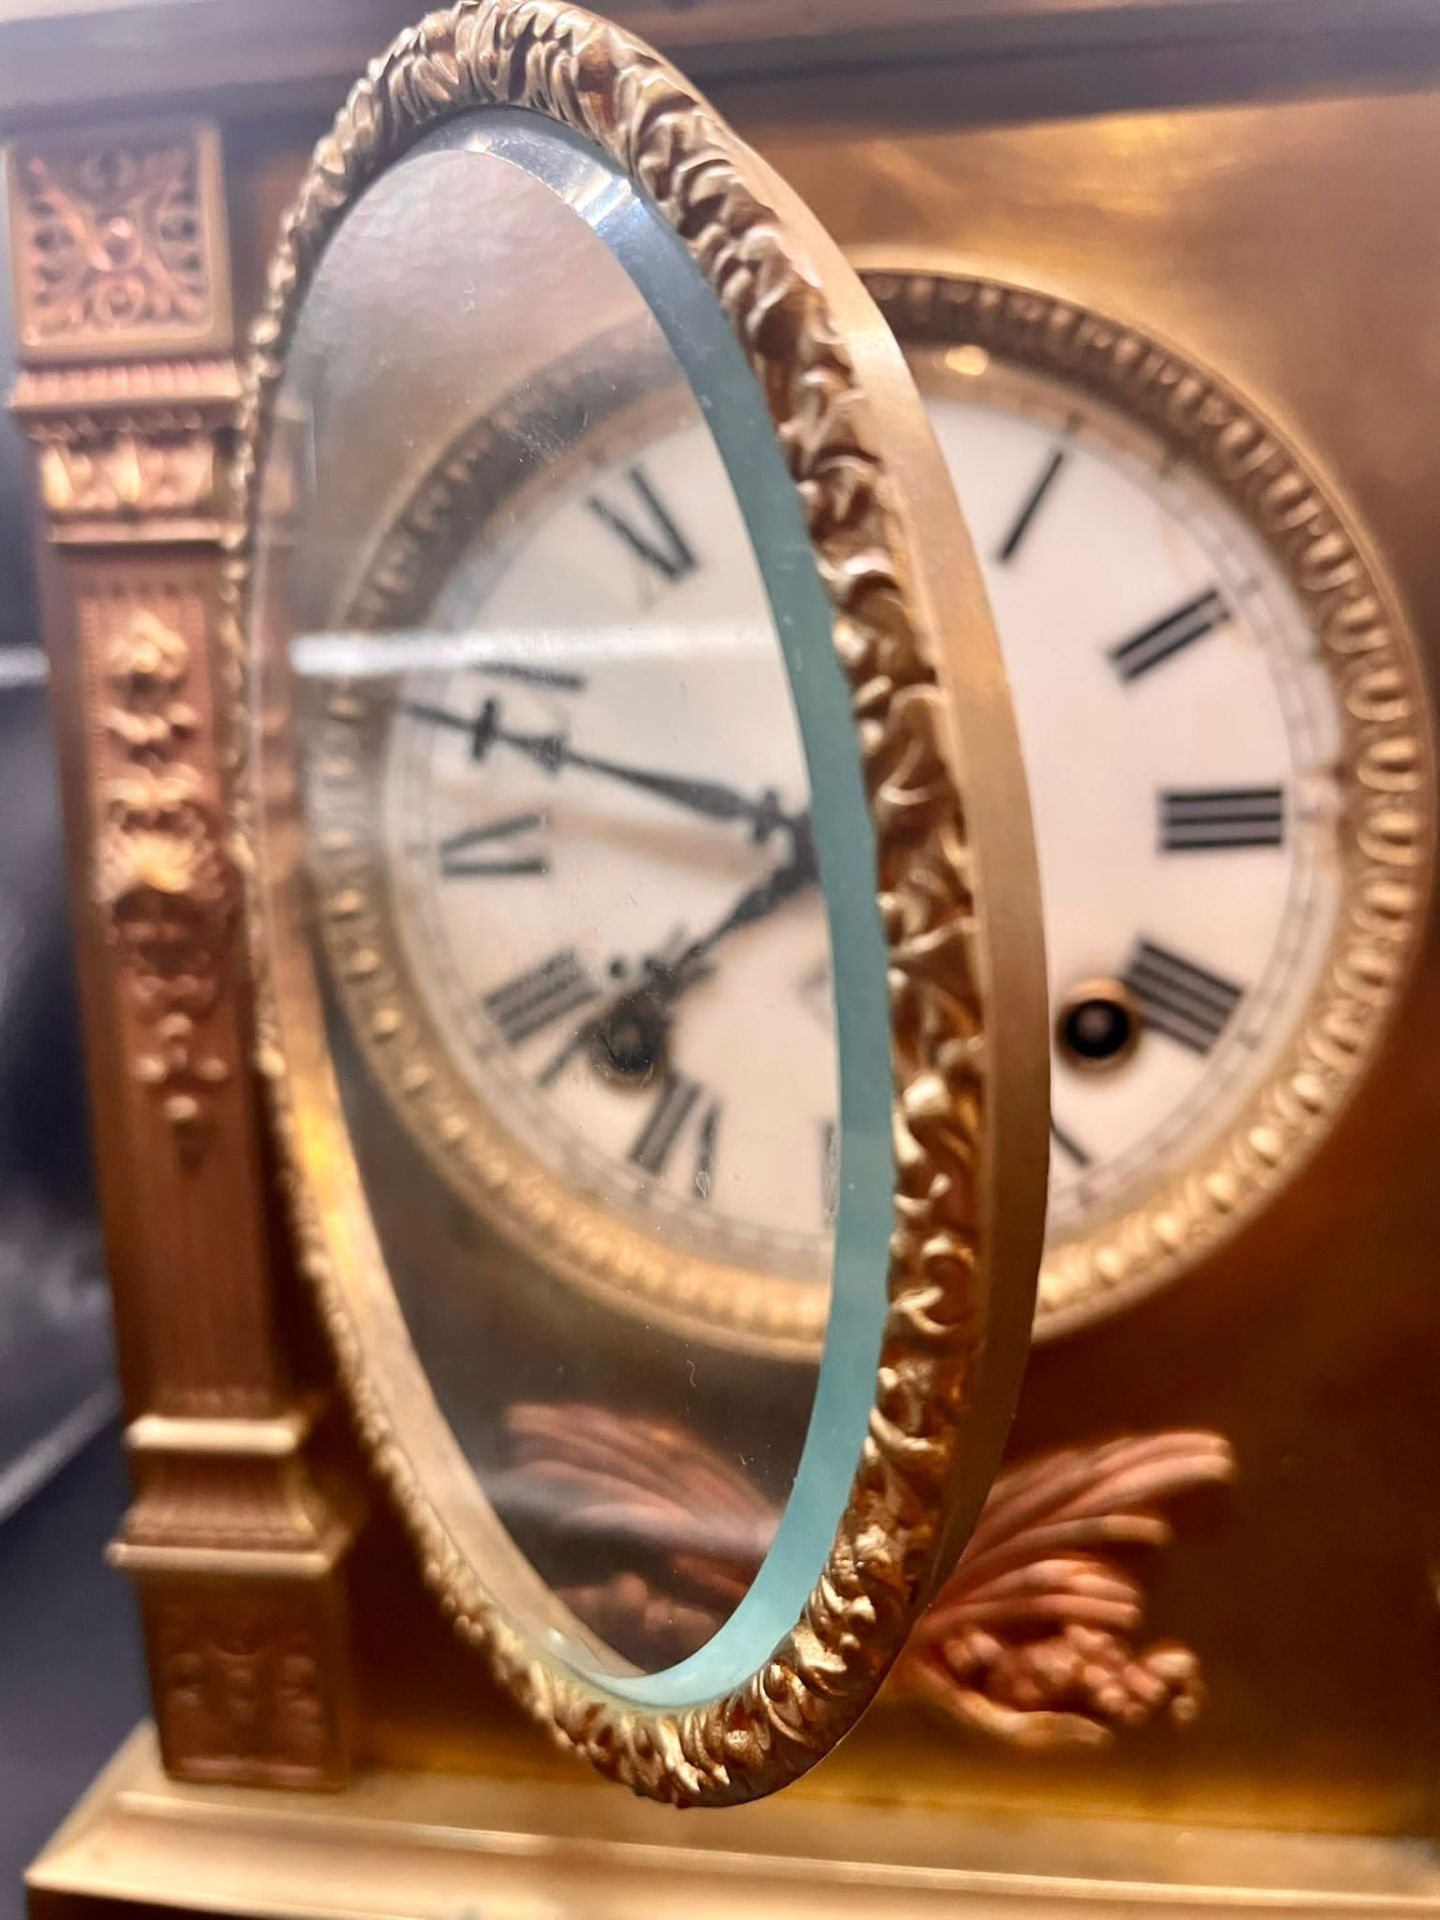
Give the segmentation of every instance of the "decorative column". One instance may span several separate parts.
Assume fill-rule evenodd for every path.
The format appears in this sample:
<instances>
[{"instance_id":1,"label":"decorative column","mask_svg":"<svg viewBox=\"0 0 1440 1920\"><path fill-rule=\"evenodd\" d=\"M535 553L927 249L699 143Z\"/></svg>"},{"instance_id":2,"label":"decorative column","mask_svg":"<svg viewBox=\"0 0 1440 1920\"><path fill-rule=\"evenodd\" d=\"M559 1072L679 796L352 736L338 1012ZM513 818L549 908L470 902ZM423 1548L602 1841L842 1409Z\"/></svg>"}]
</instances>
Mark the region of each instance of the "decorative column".
<instances>
[{"instance_id":1,"label":"decorative column","mask_svg":"<svg viewBox=\"0 0 1440 1920\"><path fill-rule=\"evenodd\" d=\"M156 1718L167 1769L185 1779L285 1786L338 1786L347 1774L349 1717L342 1568L355 1521L315 1478L310 1447L320 1406L291 1383L276 1315L275 1261L237 877L230 850L228 788L233 753L215 635L227 437L238 397L220 144L215 127L191 122L27 137L6 156L20 377L11 403L36 451L50 657L99 1170L136 1496L112 1558L138 1579Z\"/></svg>"}]
</instances>

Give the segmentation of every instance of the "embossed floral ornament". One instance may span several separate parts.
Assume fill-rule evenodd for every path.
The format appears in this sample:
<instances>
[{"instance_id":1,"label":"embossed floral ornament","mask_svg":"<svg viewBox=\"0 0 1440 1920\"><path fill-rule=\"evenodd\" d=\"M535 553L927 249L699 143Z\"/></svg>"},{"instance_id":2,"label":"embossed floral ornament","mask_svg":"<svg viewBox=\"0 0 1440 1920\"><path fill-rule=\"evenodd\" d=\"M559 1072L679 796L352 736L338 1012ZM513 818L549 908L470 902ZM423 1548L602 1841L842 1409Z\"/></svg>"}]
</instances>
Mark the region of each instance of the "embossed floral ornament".
<instances>
[{"instance_id":1,"label":"embossed floral ornament","mask_svg":"<svg viewBox=\"0 0 1440 1920\"><path fill-rule=\"evenodd\" d=\"M122 333L149 325L196 321L205 314L209 296L199 225L194 156L184 143L138 144L101 147L68 159L29 153L20 164L21 193L28 230L26 309L30 328L41 340L69 334Z\"/></svg>"},{"instance_id":2,"label":"embossed floral ornament","mask_svg":"<svg viewBox=\"0 0 1440 1920\"><path fill-rule=\"evenodd\" d=\"M221 898L224 883L217 856L193 828L190 811L193 804L185 782L173 781L165 784L184 795L153 808L160 820L170 819L178 824L133 825L115 829L102 839L99 856L99 895L121 925L142 919L174 920L176 907L192 910L198 919ZM145 791L137 781L123 783L130 793ZM161 791L159 782L149 792ZM136 817L145 818L137 806Z\"/></svg>"},{"instance_id":3,"label":"embossed floral ornament","mask_svg":"<svg viewBox=\"0 0 1440 1920\"><path fill-rule=\"evenodd\" d=\"M1173 1641L1136 1645L1146 1615L1146 1588L1125 1557L1137 1548L1156 1550L1173 1539L1169 1503L1234 1479L1234 1454L1220 1435L1182 1430L1123 1437L1016 1461L998 1477L969 1545L945 1589L917 1625L888 1682L886 1698L917 1700L967 1727L1022 1748L1096 1745L1153 1720L1188 1725L1203 1703L1200 1662L1191 1648ZM679 1660L704 1644L743 1597L774 1535L776 1510L751 1482L686 1428L588 1406L523 1404L506 1416L513 1461L497 1496L521 1520L565 1541L567 1566L583 1569L598 1542L621 1542L628 1569L567 1587L565 1600L587 1625L638 1660Z\"/></svg>"},{"instance_id":4,"label":"embossed floral ornament","mask_svg":"<svg viewBox=\"0 0 1440 1920\"><path fill-rule=\"evenodd\" d=\"M135 606L108 634L101 650L106 696L101 723L123 755L122 767L102 783L103 820L95 853L94 892L106 915L110 939L122 951L124 988L151 1036L134 1058L134 1077L158 1097L162 1114L192 1153L203 1140L204 1092L227 1078L228 1066L201 1043L198 1028L216 1004L224 956L234 934L238 900L233 870L222 843L216 811L201 777L181 756L199 723L187 691L191 654L186 637L147 606Z\"/></svg>"}]
</instances>

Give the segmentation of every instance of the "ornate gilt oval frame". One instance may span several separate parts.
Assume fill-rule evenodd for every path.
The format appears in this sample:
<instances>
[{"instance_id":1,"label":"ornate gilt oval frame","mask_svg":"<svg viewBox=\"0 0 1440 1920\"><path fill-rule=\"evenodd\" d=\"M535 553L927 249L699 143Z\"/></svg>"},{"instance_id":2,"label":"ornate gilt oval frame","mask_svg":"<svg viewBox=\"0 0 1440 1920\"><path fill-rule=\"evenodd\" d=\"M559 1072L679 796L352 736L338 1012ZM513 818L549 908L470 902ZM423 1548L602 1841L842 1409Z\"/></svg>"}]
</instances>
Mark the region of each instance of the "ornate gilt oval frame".
<instances>
[{"instance_id":1,"label":"ornate gilt oval frame","mask_svg":"<svg viewBox=\"0 0 1440 1920\"><path fill-rule=\"evenodd\" d=\"M1041 1341L1105 1318L1184 1274L1240 1230L1300 1170L1331 1129L1381 1046L1416 957L1434 881L1436 775L1429 708L1415 645L1383 572L1333 491L1281 431L1227 383L1152 334L1072 300L979 273L876 263L861 276L905 348L981 347L999 361L1079 389L1156 436L1236 509L1273 557L1313 631L1338 696L1342 720L1341 899L1328 959L1299 1027L1271 1075L1213 1146L1135 1205L1047 1251L1042 1266L1035 1335Z\"/></svg>"},{"instance_id":2,"label":"ornate gilt oval frame","mask_svg":"<svg viewBox=\"0 0 1440 1920\"><path fill-rule=\"evenodd\" d=\"M316 156L282 229L252 347L235 475L241 513L227 567L224 616L231 661L244 674L257 487L290 332L323 250L349 205L383 167L449 115L498 103L546 115L593 144L624 170L679 233L727 314L765 396L802 502L831 606L837 655L849 684L876 842L878 896L888 949L897 1177L886 1320L868 1432L831 1551L800 1617L760 1668L726 1694L669 1711L641 1706L536 1646L497 1601L488 1569L517 1557L440 1419L387 1284L327 1070L297 1070L324 1042L295 1025L313 1011L313 958L273 898L272 873L294 859L293 824L271 828L270 766L252 762L239 854L247 874L264 1072L300 1251L359 1431L414 1540L425 1577L464 1638L484 1650L503 1683L558 1740L641 1793L689 1805L743 1801L789 1782L820 1758L866 1706L976 1517L998 1457L1028 1338L1043 1205L1047 1079L1037 889L1018 752L997 653L947 481L897 351L841 258L803 208L657 55L601 21L550 0L467 0L402 35L358 83Z\"/></svg>"}]
</instances>

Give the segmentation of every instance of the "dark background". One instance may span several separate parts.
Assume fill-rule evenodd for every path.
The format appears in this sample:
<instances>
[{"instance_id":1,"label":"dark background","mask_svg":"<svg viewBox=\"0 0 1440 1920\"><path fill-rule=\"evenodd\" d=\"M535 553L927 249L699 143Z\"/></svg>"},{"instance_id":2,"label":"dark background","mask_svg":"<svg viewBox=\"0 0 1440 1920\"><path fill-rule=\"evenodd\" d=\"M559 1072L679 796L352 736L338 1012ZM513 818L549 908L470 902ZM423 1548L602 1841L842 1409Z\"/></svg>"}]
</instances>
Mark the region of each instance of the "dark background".
<instances>
[{"instance_id":1,"label":"dark background","mask_svg":"<svg viewBox=\"0 0 1440 1920\"><path fill-rule=\"evenodd\" d=\"M58 816L45 696L39 687L0 688L0 1479L21 1462L23 1483L44 1482L11 1512L0 1502L0 1920L17 1920L24 1910L23 1871L125 1734L146 1713L137 1622L129 1584L102 1562L128 1500L118 1420L110 1416L97 1434L84 1406L114 1404L74 1007ZM18 429L0 404L0 646L10 659L33 653L40 637L27 516L28 460ZM13 383L4 229L0 221L0 403ZM87 1430L92 1437L51 1478L44 1476ZM50 1444L68 1419L72 1437Z\"/></svg>"},{"instance_id":2,"label":"dark background","mask_svg":"<svg viewBox=\"0 0 1440 1920\"><path fill-rule=\"evenodd\" d=\"M0 1920L19 1920L24 1904L23 1871L124 1736L146 1713L137 1621L128 1582L103 1564L103 1548L116 1532L128 1497L118 1423L112 1423L0 1528Z\"/></svg>"}]
</instances>

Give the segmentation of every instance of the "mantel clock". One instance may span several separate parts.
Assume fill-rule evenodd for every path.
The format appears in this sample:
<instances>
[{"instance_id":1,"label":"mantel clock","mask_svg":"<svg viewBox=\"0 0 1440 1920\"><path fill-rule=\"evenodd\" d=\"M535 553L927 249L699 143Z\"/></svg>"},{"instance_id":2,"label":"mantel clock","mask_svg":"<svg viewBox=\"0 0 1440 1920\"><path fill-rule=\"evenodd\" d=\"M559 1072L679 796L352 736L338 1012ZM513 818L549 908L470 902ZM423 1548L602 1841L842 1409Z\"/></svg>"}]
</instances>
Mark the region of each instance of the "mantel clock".
<instances>
[{"instance_id":1,"label":"mantel clock","mask_svg":"<svg viewBox=\"0 0 1440 1920\"><path fill-rule=\"evenodd\" d=\"M1423 1282L1431 1192L1435 738L1423 368L1399 322L1366 392L1336 378L1374 322L1346 247L1313 213L1345 188L1359 211L1350 244L1412 313L1440 291L1434 251L1398 262L1366 236L1421 204L1410 155L1440 146L1439 94L1367 92L1381 49L1352 21L1317 28L1340 98L1315 97L1303 36L1264 42L1271 105L1244 104L1226 57L1199 57L1191 4L905 18L886 63L844 8L823 34L627 8L619 25L551 0L465 0L401 31L334 109L354 62L338 42L246 55L209 124L179 114L200 45L178 31L163 113L65 128L54 102L4 92L22 426L34 443L81 975L135 1498L111 1555L138 1589L156 1712L31 1872L36 1912L120 1904L241 1914L697 1901L924 1906L1436 1911L1433 1379L1440 1315ZM1415 71L1440 77L1440 39L1401 23ZM720 109L647 43L694 62Z\"/></svg>"}]
</instances>

